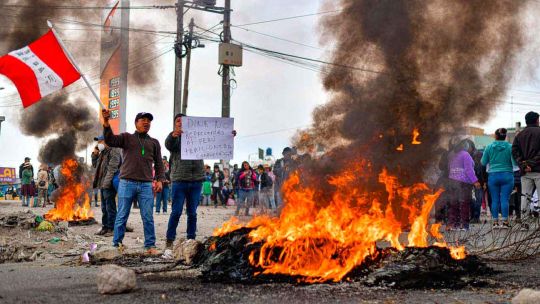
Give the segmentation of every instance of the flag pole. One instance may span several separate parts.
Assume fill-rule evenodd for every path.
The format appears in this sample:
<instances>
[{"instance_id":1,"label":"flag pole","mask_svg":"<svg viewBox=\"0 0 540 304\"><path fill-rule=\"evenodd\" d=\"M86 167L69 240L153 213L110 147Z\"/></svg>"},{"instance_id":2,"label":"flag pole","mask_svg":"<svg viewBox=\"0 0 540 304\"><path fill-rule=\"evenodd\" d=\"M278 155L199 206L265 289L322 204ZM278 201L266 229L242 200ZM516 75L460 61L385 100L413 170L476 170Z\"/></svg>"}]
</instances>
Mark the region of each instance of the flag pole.
<instances>
[{"instance_id":1,"label":"flag pole","mask_svg":"<svg viewBox=\"0 0 540 304\"><path fill-rule=\"evenodd\" d=\"M106 109L105 105L104 105L95 91L90 84L88 80L84 74L82 72L76 63L74 59L74 58L66 47L64 43L57 33L52 22L49 20L47 20L47 24L53 33L60 45L64 52L84 81L89 89L92 93L96 100L99 104L102 109Z\"/></svg>"}]
</instances>

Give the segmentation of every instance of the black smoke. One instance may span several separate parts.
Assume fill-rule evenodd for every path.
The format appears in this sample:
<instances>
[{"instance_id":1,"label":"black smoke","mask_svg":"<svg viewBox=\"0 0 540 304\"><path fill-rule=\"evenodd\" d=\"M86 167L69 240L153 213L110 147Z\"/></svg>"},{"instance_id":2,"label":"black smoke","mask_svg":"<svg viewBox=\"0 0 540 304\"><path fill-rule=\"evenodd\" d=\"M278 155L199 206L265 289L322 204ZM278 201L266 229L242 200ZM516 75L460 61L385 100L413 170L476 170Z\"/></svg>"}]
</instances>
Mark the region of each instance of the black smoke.
<instances>
[{"instance_id":1,"label":"black smoke","mask_svg":"<svg viewBox=\"0 0 540 304\"><path fill-rule=\"evenodd\" d=\"M401 182L408 184L421 181L425 171L438 156L437 151L449 135L460 133L469 122L486 122L503 97L513 73L517 55L523 46L522 13L529 1L500 0L494 1L466 0L339 0L340 13L324 19L321 25L323 44L336 46L332 51L332 61L335 65L328 68L323 75L324 88L331 94L330 101L313 112L313 128L302 132L296 142L300 150L311 151L320 145L327 148L326 156L317 165L317 170L324 173L337 172L361 159L369 160L372 171L379 172L384 167L399 177ZM421 145L412 145L413 129L419 129ZM403 151L396 150L402 144Z\"/></svg>"},{"instance_id":2,"label":"black smoke","mask_svg":"<svg viewBox=\"0 0 540 304\"><path fill-rule=\"evenodd\" d=\"M88 105L95 102L85 88L74 90L67 88L42 100L21 112L20 126L23 134L46 139L45 144L40 148L39 161L50 164L59 164L66 158L75 158L75 152L85 148L100 131L98 113ZM77 7L102 7L107 5L109 1L99 0L74 0L66 1L44 0L16 0L0 2L0 18L2 25L0 32L0 53L4 54L27 45L41 36L47 31L47 19L57 20L64 19L96 24L100 24L102 9L77 9ZM100 28L74 24L67 24L60 21L55 24L58 30L81 67L99 66L100 60L99 54ZM130 37L130 66L136 67L154 57L157 49L150 41L157 39L147 35L135 35L131 32ZM141 90L157 81L157 64L144 64L144 73L129 73L129 84ZM95 83L99 75L99 69L94 69L87 74L91 78L91 83ZM132 14L130 27L138 27L136 20ZM58 8L62 6L76 7L73 9ZM80 98L82 92L86 98ZM70 28L79 30L62 30ZM78 86L82 87L81 79ZM67 93L70 89L74 93ZM79 33L75 37L73 33Z\"/></svg>"}]
</instances>

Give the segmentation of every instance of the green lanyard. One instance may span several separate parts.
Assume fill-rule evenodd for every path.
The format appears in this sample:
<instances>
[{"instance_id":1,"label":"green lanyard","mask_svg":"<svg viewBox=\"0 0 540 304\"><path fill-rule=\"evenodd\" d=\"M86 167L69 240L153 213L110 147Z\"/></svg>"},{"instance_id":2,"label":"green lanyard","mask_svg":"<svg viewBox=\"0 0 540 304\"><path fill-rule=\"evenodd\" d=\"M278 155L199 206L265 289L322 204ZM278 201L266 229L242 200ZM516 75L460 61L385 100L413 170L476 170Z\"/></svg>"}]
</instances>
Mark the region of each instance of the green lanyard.
<instances>
[{"instance_id":1,"label":"green lanyard","mask_svg":"<svg viewBox=\"0 0 540 304\"><path fill-rule=\"evenodd\" d=\"M141 155L144 156L145 154L145 150L144 145L146 138L147 137L144 137L142 143L141 142L139 134L137 134L137 136L139 143L141 147Z\"/></svg>"}]
</instances>

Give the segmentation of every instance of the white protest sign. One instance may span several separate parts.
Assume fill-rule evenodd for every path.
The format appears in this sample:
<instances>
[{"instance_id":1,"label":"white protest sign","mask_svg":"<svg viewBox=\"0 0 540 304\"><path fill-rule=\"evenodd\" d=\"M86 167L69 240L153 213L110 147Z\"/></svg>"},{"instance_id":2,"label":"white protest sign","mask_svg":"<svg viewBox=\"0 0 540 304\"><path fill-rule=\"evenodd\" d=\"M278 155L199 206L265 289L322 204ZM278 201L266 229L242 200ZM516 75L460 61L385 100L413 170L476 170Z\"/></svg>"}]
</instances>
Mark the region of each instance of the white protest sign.
<instances>
[{"instance_id":1,"label":"white protest sign","mask_svg":"<svg viewBox=\"0 0 540 304\"><path fill-rule=\"evenodd\" d=\"M233 158L234 146L234 135L232 134L234 126L234 118L197 117L184 116L182 120L181 151L181 158L185 160L218 159L229 160Z\"/></svg>"}]
</instances>

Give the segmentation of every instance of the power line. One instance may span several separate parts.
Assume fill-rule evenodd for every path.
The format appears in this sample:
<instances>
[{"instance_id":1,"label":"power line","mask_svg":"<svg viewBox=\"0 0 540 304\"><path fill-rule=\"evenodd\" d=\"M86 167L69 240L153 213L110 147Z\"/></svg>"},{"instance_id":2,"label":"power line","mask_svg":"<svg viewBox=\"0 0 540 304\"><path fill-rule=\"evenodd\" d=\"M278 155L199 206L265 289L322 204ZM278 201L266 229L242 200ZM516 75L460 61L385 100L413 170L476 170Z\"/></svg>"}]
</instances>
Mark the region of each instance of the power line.
<instances>
[{"instance_id":1,"label":"power line","mask_svg":"<svg viewBox=\"0 0 540 304\"><path fill-rule=\"evenodd\" d=\"M286 17L275 19L261 21L248 23L237 25L235 26L247 26L261 24L286 20L294 19L312 16L327 14L340 12L344 10L334 10L332 11L327 11L316 13L301 15Z\"/></svg>"},{"instance_id":2,"label":"power line","mask_svg":"<svg viewBox=\"0 0 540 304\"><path fill-rule=\"evenodd\" d=\"M6 4L0 4L0 8L23 9L53 9L64 10L62 9L71 10L76 10L99 9L115 9L113 8L120 9L137 10L160 9L169 9L176 8L176 5L157 5L135 6L89 6L61 5L28 5Z\"/></svg>"},{"instance_id":3,"label":"power line","mask_svg":"<svg viewBox=\"0 0 540 304\"><path fill-rule=\"evenodd\" d=\"M269 37L275 39L298 45L303 46L314 49L318 50L322 50L322 48L317 47L305 44L291 40L279 37L264 33L248 29L240 27L241 26L230 25L233 27L257 34Z\"/></svg>"}]
</instances>

